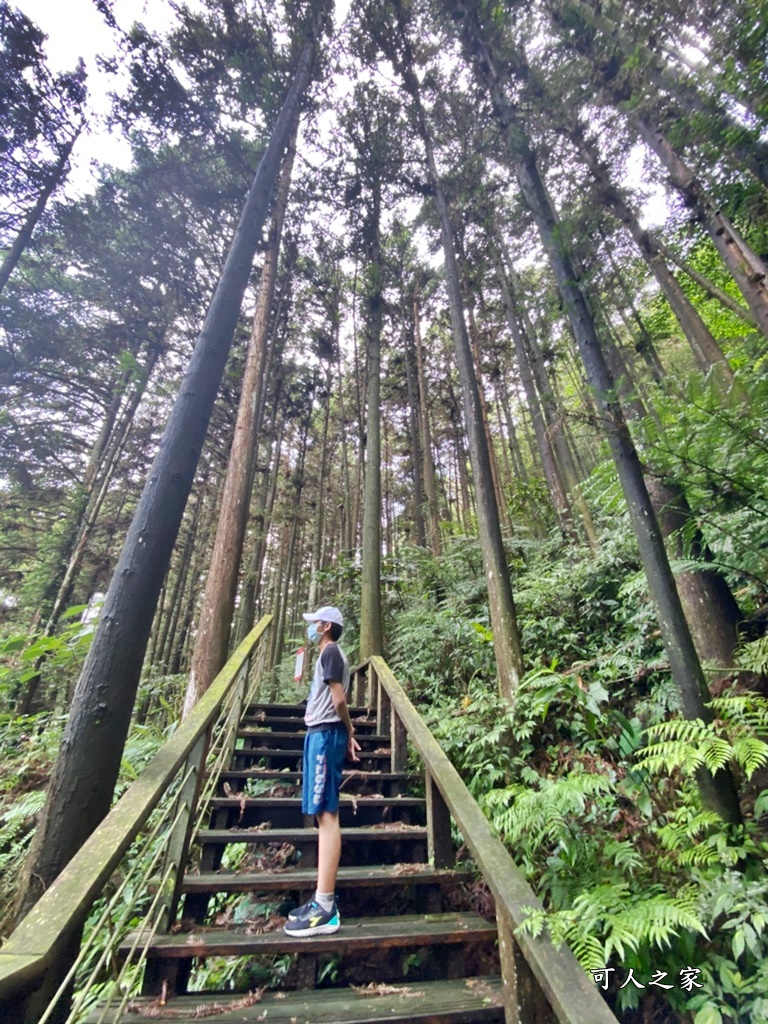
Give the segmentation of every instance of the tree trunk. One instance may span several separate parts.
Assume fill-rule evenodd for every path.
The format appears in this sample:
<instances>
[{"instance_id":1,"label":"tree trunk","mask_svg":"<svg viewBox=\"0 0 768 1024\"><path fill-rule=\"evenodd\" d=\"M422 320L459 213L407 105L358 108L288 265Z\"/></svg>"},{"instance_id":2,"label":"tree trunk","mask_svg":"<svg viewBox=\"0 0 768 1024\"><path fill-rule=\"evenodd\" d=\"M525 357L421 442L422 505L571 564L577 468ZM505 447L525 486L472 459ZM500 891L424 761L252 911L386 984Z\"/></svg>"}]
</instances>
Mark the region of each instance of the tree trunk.
<instances>
[{"instance_id":1,"label":"tree trunk","mask_svg":"<svg viewBox=\"0 0 768 1024\"><path fill-rule=\"evenodd\" d=\"M403 21L403 11L398 2L397 13L400 21L402 56L396 52L388 54L402 76L405 88L413 102L419 130L426 154L433 195L440 221L454 348L462 393L473 478L477 499L477 519L488 591L491 626L493 634L499 692L504 698L513 699L523 670L523 664L509 569L504 548L488 446L484 428L479 390L462 305L460 280L448 207L435 160L433 145L421 99L419 84L413 68L413 60Z\"/></svg>"},{"instance_id":2,"label":"tree trunk","mask_svg":"<svg viewBox=\"0 0 768 1024\"><path fill-rule=\"evenodd\" d=\"M316 42L309 37L302 50L295 77L262 158L190 364L168 420L161 444L138 504L100 615L100 622L76 688L72 708L50 784L46 806L26 863L20 902L20 915L25 914L108 812L120 764L156 604L193 480L245 291L284 152L304 90L310 81Z\"/></svg>"},{"instance_id":3,"label":"tree trunk","mask_svg":"<svg viewBox=\"0 0 768 1024\"><path fill-rule=\"evenodd\" d=\"M528 353L525 346L513 299L501 260L497 259L496 271L507 321L513 341L518 368L531 418L540 460L552 503L562 536L573 541L579 541L574 527L572 514L565 489L550 441L528 359Z\"/></svg>"},{"instance_id":4,"label":"tree trunk","mask_svg":"<svg viewBox=\"0 0 768 1024\"><path fill-rule=\"evenodd\" d=\"M479 344L479 334L476 324L472 299L467 286L465 275L461 274L461 287L462 306L466 311L467 330L474 363L483 429L486 441L498 515L502 533L508 536L512 533L506 501L501 483L497 460L494 448L487 400L483 383L482 370L482 362Z\"/></svg>"},{"instance_id":5,"label":"tree trunk","mask_svg":"<svg viewBox=\"0 0 768 1024\"><path fill-rule=\"evenodd\" d=\"M307 608L316 609L318 602L318 575L322 568L322 548L325 529L325 513L328 501L333 493L328 480L328 442L331 404L332 398L332 372L329 364L326 377L326 390L321 443L320 463L318 475L313 544L312 548ZM304 664L308 666L310 658L306 658Z\"/></svg>"},{"instance_id":6,"label":"tree trunk","mask_svg":"<svg viewBox=\"0 0 768 1024\"><path fill-rule=\"evenodd\" d=\"M659 245L653 235L642 227L637 216L612 181L593 143L587 139L584 129L580 126L570 132L571 138L590 169L599 188L601 198L630 233L635 241L644 259L664 294L699 365L705 374L714 369L723 390L727 391L733 385L733 373L725 356L696 309L688 298L661 256Z\"/></svg>"},{"instance_id":7,"label":"tree trunk","mask_svg":"<svg viewBox=\"0 0 768 1024\"><path fill-rule=\"evenodd\" d=\"M701 569L678 571L675 576L677 588L700 660L714 668L716 678L733 671L734 653L738 643L738 628L743 616L726 581L718 571L705 565L713 559L700 531L697 527L688 543L683 538L683 528L689 528L693 517L682 487L676 482L647 476L648 489L668 548L675 559L694 559L702 562Z\"/></svg>"},{"instance_id":8,"label":"tree trunk","mask_svg":"<svg viewBox=\"0 0 768 1024\"><path fill-rule=\"evenodd\" d=\"M350 502L352 494L349 454L347 440L347 430L344 395L344 381L341 354L341 348L337 347L338 357L337 366L339 385L338 393L341 458L343 488L342 486L341 520L340 550L344 552L351 558L354 552L353 531L353 517Z\"/></svg>"},{"instance_id":9,"label":"tree trunk","mask_svg":"<svg viewBox=\"0 0 768 1024\"><path fill-rule=\"evenodd\" d=\"M709 235L740 290L761 332L768 338L768 266L746 243L737 232L726 216L721 212L700 183L678 155L660 129L654 127L635 114L630 116L630 120L637 128L642 138L657 155L669 173L672 184L678 189Z\"/></svg>"},{"instance_id":10,"label":"tree trunk","mask_svg":"<svg viewBox=\"0 0 768 1024\"><path fill-rule=\"evenodd\" d=\"M380 400L381 352L381 338L383 317L382 276L383 270L380 243L380 184L374 187L368 227L371 239L368 256L369 262L366 328L367 374L365 469L363 511L361 584L361 608L359 652L361 661L383 653L383 637L381 617L381 526L382 504L381 481L381 404Z\"/></svg>"},{"instance_id":11,"label":"tree trunk","mask_svg":"<svg viewBox=\"0 0 768 1024\"><path fill-rule=\"evenodd\" d=\"M416 354L421 436L421 450L423 458L423 476L427 499L429 522L429 538L431 550L434 557L439 557L441 550L440 524L435 471L427 396L427 392L420 324L420 305L418 295L414 294L413 304L414 344Z\"/></svg>"},{"instance_id":12,"label":"tree trunk","mask_svg":"<svg viewBox=\"0 0 768 1024\"><path fill-rule=\"evenodd\" d=\"M426 548L427 533L424 515L425 507L425 498L423 478L423 469L424 461L421 449L419 425L421 419L415 369L413 363L413 330L406 329L403 336L404 348L404 360L408 400L408 423L411 453L413 484L413 519L417 546Z\"/></svg>"},{"instance_id":13,"label":"tree trunk","mask_svg":"<svg viewBox=\"0 0 768 1024\"><path fill-rule=\"evenodd\" d=\"M73 137L66 142L53 168L34 205L27 215L24 222L0 266L0 294L3 291L14 270L30 241L35 228L43 214L52 194L65 178L68 161L75 143L85 125L81 124Z\"/></svg>"},{"instance_id":14,"label":"tree trunk","mask_svg":"<svg viewBox=\"0 0 768 1024\"><path fill-rule=\"evenodd\" d=\"M299 111L298 107L280 175L271 222L268 247L264 256L250 342L246 358L239 404L222 496L217 528L200 613L190 675L182 715L187 716L226 662L236 598L238 578L247 524L253 477L252 470L257 442L259 395L263 385L266 342L274 297L283 224L289 195L296 144Z\"/></svg>"},{"instance_id":15,"label":"tree trunk","mask_svg":"<svg viewBox=\"0 0 768 1024\"><path fill-rule=\"evenodd\" d=\"M302 428L298 459L293 475L295 488L292 500L286 502L286 510L291 509L289 537L285 557L280 559L280 578L278 582L278 598L270 667L277 669L282 659L285 640L285 627L292 576L296 559L297 542L301 513L301 503L304 486L305 465L310 418L309 414Z\"/></svg>"},{"instance_id":16,"label":"tree trunk","mask_svg":"<svg viewBox=\"0 0 768 1024\"><path fill-rule=\"evenodd\" d=\"M592 318L570 257L564 248L557 218L523 129L515 119L489 49L476 18L460 7L466 42L479 79L488 89L522 193L532 214L551 264L565 310L569 318L587 375L598 405L624 494L653 600L656 604L662 636L685 717L691 719L712 720L707 705L709 693L677 591L662 538L643 476L643 470L619 404L612 396L615 385L606 364ZM730 771L722 770L713 776L705 770L697 776L703 802L727 821L737 822L741 820L738 798Z\"/></svg>"},{"instance_id":17,"label":"tree trunk","mask_svg":"<svg viewBox=\"0 0 768 1024\"><path fill-rule=\"evenodd\" d=\"M254 536L251 556L242 586L238 622L238 642L245 638L253 626L256 618L257 596L260 592L263 566L266 549L266 542L274 508L280 471L280 463L284 425L284 420L281 416L273 446L273 454L270 464L266 465L262 474L262 483L256 499L256 513L254 519ZM270 428L270 438L275 434L275 418L277 411L275 404L272 424Z\"/></svg>"},{"instance_id":18,"label":"tree trunk","mask_svg":"<svg viewBox=\"0 0 768 1024\"><path fill-rule=\"evenodd\" d=\"M525 485L529 482L528 474L522 454L516 428L515 427L506 393L502 393L500 399L506 425L510 451L516 472Z\"/></svg>"}]
</instances>

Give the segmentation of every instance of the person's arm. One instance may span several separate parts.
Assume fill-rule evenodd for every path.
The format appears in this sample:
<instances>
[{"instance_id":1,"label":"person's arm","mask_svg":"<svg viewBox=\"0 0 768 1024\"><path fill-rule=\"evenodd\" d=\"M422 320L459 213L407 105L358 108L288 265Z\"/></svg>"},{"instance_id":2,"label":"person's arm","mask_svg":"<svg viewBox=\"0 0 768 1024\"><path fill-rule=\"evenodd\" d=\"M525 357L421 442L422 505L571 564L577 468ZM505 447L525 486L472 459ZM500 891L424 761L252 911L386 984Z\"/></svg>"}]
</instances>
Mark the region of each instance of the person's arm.
<instances>
[{"instance_id":1,"label":"person's arm","mask_svg":"<svg viewBox=\"0 0 768 1024\"><path fill-rule=\"evenodd\" d=\"M359 743L354 737L354 729L349 712L342 683L331 680L328 684L331 697L336 713L343 723L348 733L348 757L353 761L359 761L358 753L361 749Z\"/></svg>"}]
</instances>

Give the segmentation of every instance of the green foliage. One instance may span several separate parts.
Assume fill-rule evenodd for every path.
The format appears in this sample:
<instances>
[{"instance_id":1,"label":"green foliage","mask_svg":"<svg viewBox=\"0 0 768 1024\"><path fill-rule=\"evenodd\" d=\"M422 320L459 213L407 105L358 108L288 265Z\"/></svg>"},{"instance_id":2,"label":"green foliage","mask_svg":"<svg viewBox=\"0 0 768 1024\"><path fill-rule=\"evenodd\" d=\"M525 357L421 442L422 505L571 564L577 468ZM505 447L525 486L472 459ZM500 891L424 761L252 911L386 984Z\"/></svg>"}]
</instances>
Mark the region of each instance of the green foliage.
<instances>
[{"instance_id":1,"label":"green foliage","mask_svg":"<svg viewBox=\"0 0 768 1024\"><path fill-rule=\"evenodd\" d=\"M768 448L764 435L765 414L768 407L768 388L759 358L745 354L752 367L739 372L737 380L746 400L725 402L713 379L697 373L664 384L655 397L656 418L642 421L643 440L647 457L656 472L684 482L686 497L692 512L688 534L682 538L689 552L693 533L698 530L709 547L711 567L720 569L728 581L737 585L743 607L748 611L758 607L768 589L768 564L763 540L768 519L768 496L764 483L768 469Z\"/></svg>"},{"instance_id":2,"label":"green foliage","mask_svg":"<svg viewBox=\"0 0 768 1024\"><path fill-rule=\"evenodd\" d=\"M650 726L647 731L648 742L639 761L639 767L654 774L675 772L679 768L689 775L704 765L712 774L733 762L742 769L747 779L751 778L757 769L768 763L768 743L760 736L768 736L768 700L754 694L732 695L709 702L709 706L718 717L711 723L695 720L674 719Z\"/></svg>"},{"instance_id":3,"label":"green foliage","mask_svg":"<svg viewBox=\"0 0 768 1024\"><path fill-rule=\"evenodd\" d=\"M458 541L437 561L422 553L405 559L399 576L404 607L395 613L389 637L391 660L437 737L544 904L522 927L536 935L546 928L556 942L567 942L586 969L614 966L619 977L630 969L647 986L655 971L665 971L674 983L685 965L701 967L700 990L615 988L610 997L620 1014L647 1002L660 1013L720 1014L723 1022L746 1020L747 1007L759 1020L762 971L748 943L761 941L767 845L759 823L768 809L768 793L753 792L768 765L768 703L759 694L727 692L712 702L713 724L683 721L659 639L656 619L625 523L619 516L597 553L567 552L547 541L528 545L526 564L518 569L515 594L526 653L535 665L522 679L513 708L497 696L487 640L487 611L482 602L481 567L471 548ZM718 817L701 808L693 773L697 764L718 765L732 763L753 786L747 825L725 829ZM750 891L749 899L734 895L732 905L710 906L721 880L735 887L734 875ZM740 664L756 671L765 665L765 641L752 641L740 649ZM593 482L593 494L614 487L611 473Z\"/></svg>"},{"instance_id":4,"label":"green foliage","mask_svg":"<svg viewBox=\"0 0 768 1024\"><path fill-rule=\"evenodd\" d=\"M81 668L91 644L94 630L94 622L82 622L81 618L88 605L70 607L62 616L65 625L54 636L40 635L14 634L0 643L0 656L6 655L5 665L0 664L0 692L5 691L12 699L29 680L41 674L45 680L51 680L55 686L60 686L61 679L72 679Z\"/></svg>"}]
</instances>

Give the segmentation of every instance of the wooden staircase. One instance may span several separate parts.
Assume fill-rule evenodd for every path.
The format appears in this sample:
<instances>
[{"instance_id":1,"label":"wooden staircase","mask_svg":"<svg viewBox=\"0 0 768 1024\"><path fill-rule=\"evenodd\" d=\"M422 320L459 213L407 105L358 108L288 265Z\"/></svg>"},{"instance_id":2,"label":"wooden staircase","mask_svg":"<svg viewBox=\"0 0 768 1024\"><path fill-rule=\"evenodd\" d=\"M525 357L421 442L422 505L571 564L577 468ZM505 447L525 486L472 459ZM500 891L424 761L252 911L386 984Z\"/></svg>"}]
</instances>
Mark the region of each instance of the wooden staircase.
<instances>
[{"instance_id":1,"label":"wooden staircase","mask_svg":"<svg viewBox=\"0 0 768 1024\"><path fill-rule=\"evenodd\" d=\"M183 878L180 918L167 934L156 934L148 944L143 995L127 1004L125 1022L213 1019L225 1023L261 1021L300 1024L428 1021L432 1024L504 1021L495 924L469 909L466 870L428 863L427 813L421 776L391 771L390 741L364 707L351 710L361 748L361 763L345 770L341 801L342 858L337 887L342 926L337 934L301 939L283 933L285 914L314 893L317 835L311 819L302 816L300 795L304 707L262 704L245 709L231 765L220 774L218 794L210 801L209 821L198 831L190 867ZM221 977L236 978L241 991L221 991ZM128 934L119 950L125 956L138 936ZM99 1021L98 1008L87 1019ZM445 847L437 861L447 862Z\"/></svg>"},{"instance_id":2,"label":"wooden staircase","mask_svg":"<svg viewBox=\"0 0 768 1024\"><path fill-rule=\"evenodd\" d=\"M342 790L343 853L337 888L343 926L335 935L301 939L283 933L284 915L314 892L317 844L313 822L303 819L299 799L303 717L302 708L257 704L264 678L271 616L264 616L237 648L212 685L0 949L0 1021L4 1024L119 1024L152 1020L340 1024L381 1022L547 1024L618 1024L600 992L567 948L520 927L542 905L383 657L375 656L353 670L353 711L364 752L361 762L345 774ZM472 909L470 874L457 865L453 839L458 835L486 885L482 916ZM409 749L421 759L424 775L409 774Z\"/></svg>"}]
</instances>

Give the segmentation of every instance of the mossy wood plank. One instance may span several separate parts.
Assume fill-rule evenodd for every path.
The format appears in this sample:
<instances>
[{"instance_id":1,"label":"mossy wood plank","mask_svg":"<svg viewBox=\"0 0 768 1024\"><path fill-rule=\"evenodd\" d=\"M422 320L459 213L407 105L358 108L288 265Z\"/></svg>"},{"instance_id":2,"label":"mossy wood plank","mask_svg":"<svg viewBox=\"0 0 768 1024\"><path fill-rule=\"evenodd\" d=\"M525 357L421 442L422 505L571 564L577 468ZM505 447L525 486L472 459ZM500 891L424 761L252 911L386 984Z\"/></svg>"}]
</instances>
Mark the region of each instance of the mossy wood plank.
<instances>
[{"instance_id":1,"label":"mossy wood plank","mask_svg":"<svg viewBox=\"0 0 768 1024\"><path fill-rule=\"evenodd\" d=\"M228 769L220 773L220 779L258 779L296 783L300 782L302 778L302 772L273 769L262 769L257 768L240 770ZM362 782L371 781L395 781L407 784L413 784L419 781L421 777L418 773L373 771L345 769L342 774L344 783L357 778Z\"/></svg>"},{"instance_id":2,"label":"mossy wood plank","mask_svg":"<svg viewBox=\"0 0 768 1024\"><path fill-rule=\"evenodd\" d=\"M185 876L182 886L182 892L216 892L291 891L315 886L317 874L316 869L306 870L298 869L293 871L242 873L228 873L222 872ZM386 886L405 887L418 884L449 884L465 879L469 873L465 870L437 870L427 866L414 870L403 871L400 865L382 865L374 868L358 867L339 867L337 883L340 888Z\"/></svg>"},{"instance_id":3,"label":"mossy wood plank","mask_svg":"<svg viewBox=\"0 0 768 1024\"><path fill-rule=\"evenodd\" d=\"M469 912L461 914L401 915L395 917L355 918L344 921L340 930L334 934L312 936L311 940L291 936L282 930L260 934L226 929L182 934L156 935L149 944L149 956L161 956L165 958L183 958L211 956L238 956L264 954L336 952L340 951L353 952L357 950L462 943L480 941L496 941L496 927L478 915ZM136 937L133 933L120 946L121 955L127 953Z\"/></svg>"},{"instance_id":4,"label":"mossy wood plank","mask_svg":"<svg viewBox=\"0 0 768 1024\"><path fill-rule=\"evenodd\" d=\"M302 749L299 745L294 749L279 747L260 746L249 748L240 748L235 751L237 759L268 757L289 757L301 759L302 755ZM363 749L360 756L364 761L372 759L390 761L391 755L391 750L371 751Z\"/></svg>"},{"instance_id":5,"label":"mossy wood plank","mask_svg":"<svg viewBox=\"0 0 768 1024\"><path fill-rule=\"evenodd\" d=\"M389 667L381 657L376 656L371 659L380 682L387 688L393 708L401 718L414 745L444 798L475 860L497 901L509 917L514 929L521 925L531 909L539 909L541 904L501 841L493 832L487 819L450 761L407 696ZM560 1021L566 1024L618 1024L615 1017L569 949L564 946L557 949L544 935L535 939L528 935L521 935L517 940L542 990Z\"/></svg>"},{"instance_id":6,"label":"mossy wood plank","mask_svg":"<svg viewBox=\"0 0 768 1024\"><path fill-rule=\"evenodd\" d=\"M306 733L298 731L283 731L269 730L262 727L240 728L237 733L238 738L274 740L279 742L302 743ZM355 733L361 743L375 744L380 745L388 742L388 736L375 733L359 734Z\"/></svg>"},{"instance_id":7,"label":"mossy wood plank","mask_svg":"<svg viewBox=\"0 0 768 1024\"><path fill-rule=\"evenodd\" d=\"M499 1024L503 1019L500 1003L500 980L494 977L382 986L379 994L367 989L320 990L315 992L264 993L252 1006L243 1006L243 998L197 994L170 999L165 1007L180 1024L200 1020L202 1013L219 1024L250 1024L265 1020L274 1024L380 1024L384 1021L400 1024L419 1022L426 1024ZM138 999L133 1001L125 1022L158 1021L158 1000ZM93 1024L100 1018L95 1010L87 1022Z\"/></svg>"},{"instance_id":8,"label":"mossy wood plank","mask_svg":"<svg viewBox=\"0 0 768 1024\"><path fill-rule=\"evenodd\" d=\"M300 718L303 720L306 710L306 704L251 703L246 710L247 717L256 717L263 713L268 716L274 714ZM363 705L349 706L350 715L367 716L372 709Z\"/></svg>"},{"instance_id":9,"label":"mossy wood plank","mask_svg":"<svg viewBox=\"0 0 768 1024\"><path fill-rule=\"evenodd\" d=\"M62 937L83 923L94 901L168 788L170 783L200 737L216 718L221 703L234 683L243 664L250 655L271 622L272 616L265 616L237 648L214 682L170 740L164 744L142 772L9 938L4 947L4 953L39 957L38 970L42 972L54 956L56 948ZM23 982L15 978L12 971L0 972L0 1000L12 995Z\"/></svg>"},{"instance_id":10,"label":"mossy wood plank","mask_svg":"<svg viewBox=\"0 0 768 1024\"><path fill-rule=\"evenodd\" d=\"M197 842L205 844L252 843L262 845L266 844L287 843L298 845L309 843L316 843L318 835L317 829L288 828L284 829L234 829L225 830L202 830L197 833ZM341 828L343 842L365 841L398 842L424 841L428 835L426 829L418 827L398 828L358 828Z\"/></svg>"},{"instance_id":11,"label":"mossy wood plank","mask_svg":"<svg viewBox=\"0 0 768 1024\"><path fill-rule=\"evenodd\" d=\"M267 809L271 808L300 809L302 804L301 797L217 797L210 800L210 807L215 808L240 808ZM425 803L424 798L414 797L383 797L355 796L342 791L341 800L345 800L345 795L353 803L362 808L410 807L409 808L423 807Z\"/></svg>"}]
</instances>

